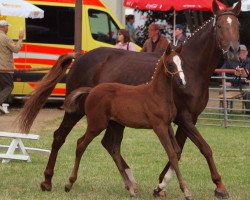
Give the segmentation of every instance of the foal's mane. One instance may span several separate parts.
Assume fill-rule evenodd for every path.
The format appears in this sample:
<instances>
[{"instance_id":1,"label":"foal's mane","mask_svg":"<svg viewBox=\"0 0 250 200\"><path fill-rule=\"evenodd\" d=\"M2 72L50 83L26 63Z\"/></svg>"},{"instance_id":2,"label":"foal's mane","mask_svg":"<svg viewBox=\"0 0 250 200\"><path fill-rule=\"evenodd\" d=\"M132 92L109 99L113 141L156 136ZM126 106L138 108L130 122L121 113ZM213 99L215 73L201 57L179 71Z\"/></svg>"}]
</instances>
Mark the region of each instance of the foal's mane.
<instances>
[{"instance_id":1,"label":"foal's mane","mask_svg":"<svg viewBox=\"0 0 250 200\"><path fill-rule=\"evenodd\" d=\"M161 57L160 57L156 63L156 65L154 69L153 75L152 75L150 80L144 84L148 84L152 82L154 78L156 73L160 68L161 67L160 62L162 62L163 64L164 60L163 62L163 57L165 53L165 51Z\"/></svg>"}]
</instances>

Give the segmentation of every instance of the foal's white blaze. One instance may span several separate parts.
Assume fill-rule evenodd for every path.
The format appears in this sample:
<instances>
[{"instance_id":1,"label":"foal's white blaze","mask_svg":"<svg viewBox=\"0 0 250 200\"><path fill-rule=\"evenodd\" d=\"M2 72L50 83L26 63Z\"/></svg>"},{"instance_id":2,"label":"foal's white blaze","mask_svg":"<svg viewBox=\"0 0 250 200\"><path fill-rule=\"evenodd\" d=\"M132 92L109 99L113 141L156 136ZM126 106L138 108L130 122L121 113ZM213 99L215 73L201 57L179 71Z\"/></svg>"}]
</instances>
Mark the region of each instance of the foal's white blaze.
<instances>
[{"instance_id":1,"label":"foal's white blaze","mask_svg":"<svg viewBox=\"0 0 250 200\"><path fill-rule=\"evenodd\" d=\"M174 169L173 171L172 167L170 167L164 177L162 182L159 184L159 189L160 187L163 191L164 187L165 189L167 185L170 181L173 175Z\"/></svg>"},{"instance_id":2,"label":"foal's white blaze","mask_svg":"<svg viewBox=\"0 0 250 200\"><path fill-rule=\"evenodd\" d=\"M183 85L186 85L185 77L181 66L181 60L179 56L177 55L176 54L173 58L173 60L177 67L177 68L179 72L180 70L179 75L182 81Z\"/></svg>"},{"instance_id":3,"label":"foal's white blaze","mask_svg":"<svg viewBox=\"0 0 250 200\"><path fill-rule=\"evenodd\" d=\"M231 26L232 24L232 20L229 16L227 19L227 23Z\"/></svg>"}]
</instances>

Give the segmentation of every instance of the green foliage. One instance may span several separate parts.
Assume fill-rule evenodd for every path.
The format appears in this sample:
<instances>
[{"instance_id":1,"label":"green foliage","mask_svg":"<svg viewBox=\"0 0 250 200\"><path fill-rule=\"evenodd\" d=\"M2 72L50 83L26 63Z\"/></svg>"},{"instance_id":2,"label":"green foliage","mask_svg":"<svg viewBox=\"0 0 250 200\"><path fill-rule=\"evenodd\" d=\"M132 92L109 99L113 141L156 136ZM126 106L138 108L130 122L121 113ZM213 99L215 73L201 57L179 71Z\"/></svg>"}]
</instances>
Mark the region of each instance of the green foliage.
<instances>
[{"instance_id":1,"label":"green foliage","mask_svg":"<svg viewBox=\"0 0 250 200\"><path fill-rule=\"evenodd\" d=\"M63 200L71 199L102 200L131 199L128 192L124 187L122 180L116 167L112 159L100 143L103 133L94 140L89 146L82 159L79 171L78 179L69 194L64 192L64 186L71 172L74 160L76 143L77 139L82 136L86 127L86 122L83 120L74 128L59 152L53 180L53 187L51 192L42 192L39 187L40 182L44 180L43 172L47 163L48 156L36 154L31 154L32 163L28 163L21 161L12 161L7 164L0 164L0 175L1 185L0 190L1 196L1 200L20 199L24 200L27 199L57 199ZM215 161L232 200L246 200L250 199L249 189L250 187L250 131L245 129L230 128L226 129L219 127L198 127L202 134L213 150ZM159 174L165 165L168 159L155 134L150 130L139 130L126 128L122 145L122 154L132 169L138 184L139 190L138 199L153 199L152 194L153 189L157 186ZM214 192L215 186L212 182L206 161L194 144L188 140L183 153L180 163L181 171L195 199L204 200L209 200L214 199ZM53 138L53 132L58 126L60 122L59 119L50 123L40 131L41 135L41 140L33 142L25 141L25 145L40 148L50 149ZM167 189L167 199L176 200L184 199L177 182L176 178L174 177Z\"/></svg>"}]
</instances>

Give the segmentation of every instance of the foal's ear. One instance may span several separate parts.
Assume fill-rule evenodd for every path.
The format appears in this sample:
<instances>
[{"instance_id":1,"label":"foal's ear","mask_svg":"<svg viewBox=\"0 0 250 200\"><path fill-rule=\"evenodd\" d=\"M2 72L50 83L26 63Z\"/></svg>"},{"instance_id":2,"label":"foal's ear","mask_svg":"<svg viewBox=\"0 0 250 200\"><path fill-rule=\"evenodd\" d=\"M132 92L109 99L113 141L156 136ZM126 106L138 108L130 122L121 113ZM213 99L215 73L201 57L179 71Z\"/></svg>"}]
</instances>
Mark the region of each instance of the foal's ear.
<instances>
[{"instance_id":1,"label":"foal's ear","mask_svg":"<svg viewBox=\"0 0 250 200\"><path fill-rule=\"evenodd\" d=\"M175 52L180 53L182 49L183 45L181 43L175 50Z\"/></svg>"},{"instance_id":2,"label":"foal's ear","mask_svg":"<svg viewBox=\"0 0 250 200\"><path fill-rule=\"evenodd\" d=\"M169 55L171 53L172 47L171 49L171 44L169 43L165 52L166 55Z\"/></svg>"},{"instance_id":3,"label":"foal's ear","mask_svg":"<svg viewBox=\"0 0 250 200\"><path fill-rule=\"evenodd\" d=\"M213 0L212 5L212 10L215 15L217 15L220 11L220 9L216 1L217 0Z\"/></svg>"},{"instance_id":4,"label":"foal's ear","mask_svg":"<svg viewBox=\"0 0 250 200\"><path fill-rule=\"evenodd\" d=\"M238 16L241 10L241 0L240 0L234 8L233 11L234 12L236 16Z\"/></svg>"}]
</instances>

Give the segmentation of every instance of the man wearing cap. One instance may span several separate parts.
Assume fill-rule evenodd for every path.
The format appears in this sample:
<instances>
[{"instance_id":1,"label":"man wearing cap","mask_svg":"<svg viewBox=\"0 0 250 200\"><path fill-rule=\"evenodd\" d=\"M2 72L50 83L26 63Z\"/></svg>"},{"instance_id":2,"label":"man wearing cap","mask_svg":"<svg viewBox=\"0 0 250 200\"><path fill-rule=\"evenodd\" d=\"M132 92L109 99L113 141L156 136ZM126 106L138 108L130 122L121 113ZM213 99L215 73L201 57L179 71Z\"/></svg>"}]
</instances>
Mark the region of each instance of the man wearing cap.
<instances>
[{"instance_id":1,"label":"man wearing cap","mask_svg":"<svg viewBox=\"0 0 250 200\"><path fill-rule=\"evenodd\" d=\"M7 113L5 109L3 109L2 105L11 93L13 89L13 71L11 72L12 69L14 69L13 53L17 53L21 49L23 37L24 37L24 31L20 29L19 35L19 39L16 43L10 38L7 35L8 30L9 26L8 22L4 20L0 20L0 71L0 112L3 114Z\"/></svg>"},{"instance_id":2,"label":"man wearing cap","mask_svg":"<svg viewBox=\"0 0 250 200\"><path fill-rule=\"evenodd\" d=\"M235 76L239 77L239 76L243 77L247 77L249 75L250 69L250 58L246 57L248 56L248 52L247 47L243 44L240 45L239 61L226 61L222 67L222 68L229 69L235 69ZM236 79L232 79L234 80L229 80L228 85L229 86L240 87L247 90L244 96L244 99L250 101L250 90L249 83L247 83L247 80L243 79L242 78L240 82ZM250 102L245 102L245 107L246 109L250 109ZM227 76L232 77L232 74L227 74ZM250 110L245 113L250 114Z\"/></svg>"},{"instance_id":3,"label":"man wearing cap","mask_svg":"<svg viewBox=\"0 0 250 200\"><path fill-rule=\"evenodd\" d=\"M165 51L169 43L167 39L163 36L160 35L160 29L159 25L153 23L149 25L148 29L149 39L146 40L141 50L141 52L150 52L161 51Z\"/></svg>"},{"instance_id":4,"label":"man wearing cap","mask_svg":"<svg viewBox=\"0 0 250 200\"><path fill-rule=\"evenodd\" d=\"M182 44L186 41L186 27L184 25L180 24L176 24L175 31L175 36L176 40L175 42L175 46L178 46Z\"/></svg>"}]
</instances>

